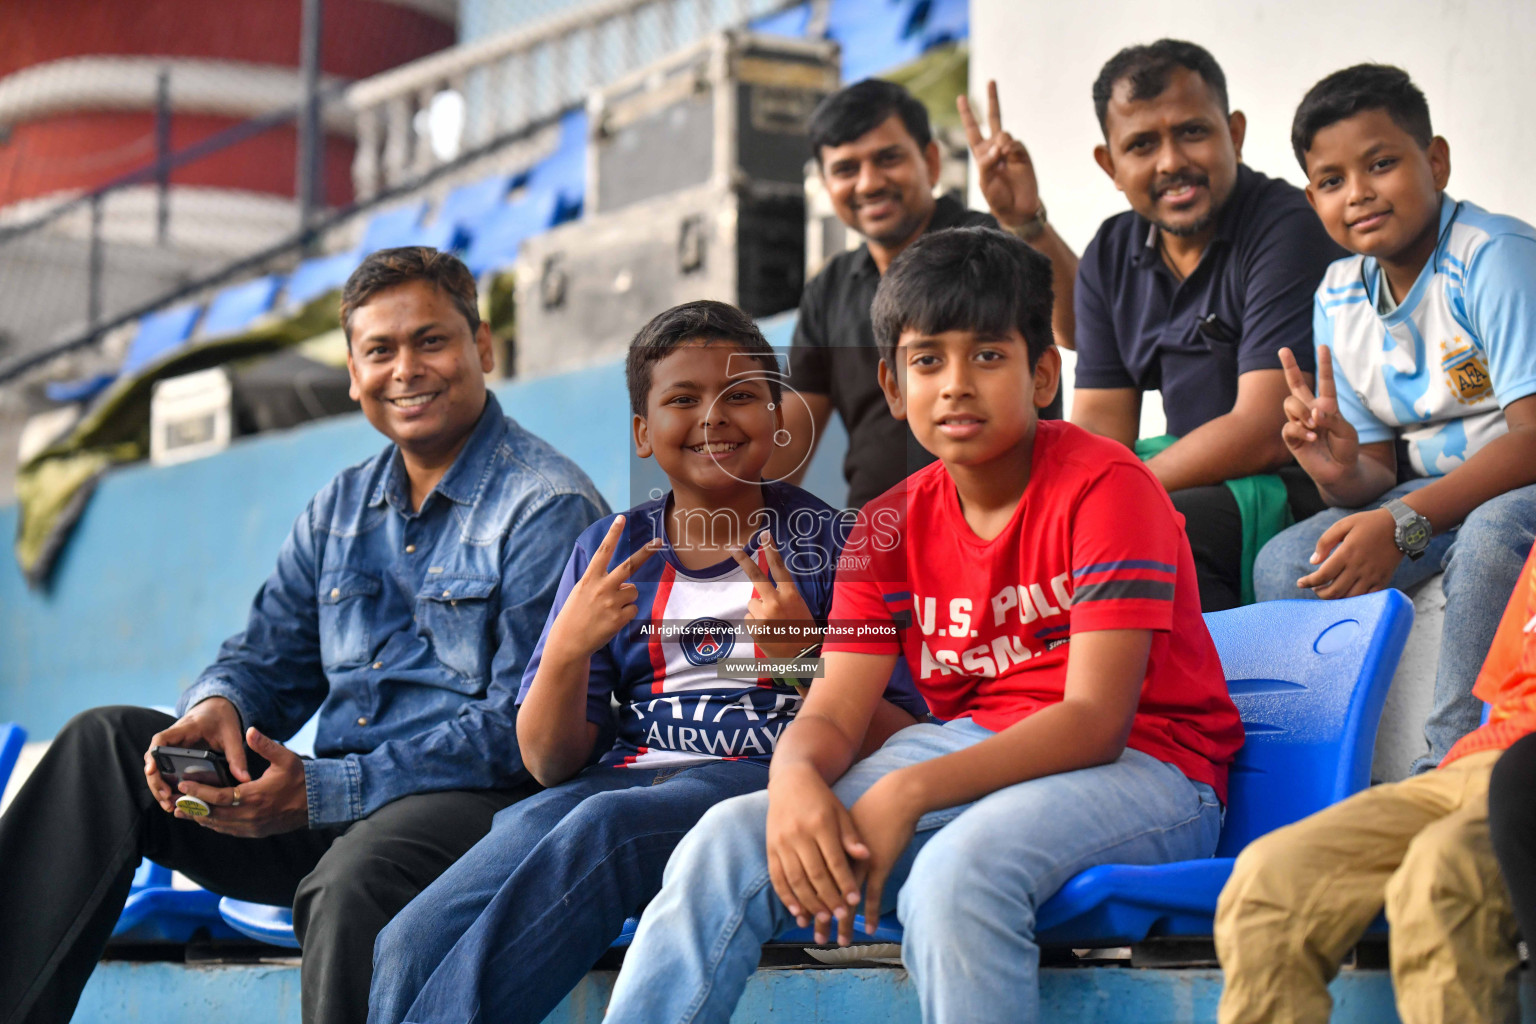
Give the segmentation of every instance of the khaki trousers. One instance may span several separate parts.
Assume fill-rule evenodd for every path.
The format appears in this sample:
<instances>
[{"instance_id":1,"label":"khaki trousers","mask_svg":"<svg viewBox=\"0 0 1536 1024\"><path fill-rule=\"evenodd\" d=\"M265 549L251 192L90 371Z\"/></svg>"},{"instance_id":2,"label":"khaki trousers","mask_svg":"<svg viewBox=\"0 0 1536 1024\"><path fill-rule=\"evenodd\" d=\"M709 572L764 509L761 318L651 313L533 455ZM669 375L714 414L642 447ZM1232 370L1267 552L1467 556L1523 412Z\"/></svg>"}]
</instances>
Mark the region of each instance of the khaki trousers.
<instances>
[{"instance_id":1,"label":"khaki trousers","mask_svg":"<svg viewBox=\"0 0 1536 1024\"><path fill-rule=\"evenodd\" d=\"M1333 1005L1327 987L1343 959L1384 905L1390 927L1390 959L1398 1012L1404 1024L1510 1024L1518 1020L1516 925L1489 839L1487 797L1490 774L1500 752L1487 750L1396 784L1377 786L1252 843L1241 853L1218 904L1214 937L1226 980L1219 1008L1219 1024L1327 1022Z\"/></svg>"}]
</instances>

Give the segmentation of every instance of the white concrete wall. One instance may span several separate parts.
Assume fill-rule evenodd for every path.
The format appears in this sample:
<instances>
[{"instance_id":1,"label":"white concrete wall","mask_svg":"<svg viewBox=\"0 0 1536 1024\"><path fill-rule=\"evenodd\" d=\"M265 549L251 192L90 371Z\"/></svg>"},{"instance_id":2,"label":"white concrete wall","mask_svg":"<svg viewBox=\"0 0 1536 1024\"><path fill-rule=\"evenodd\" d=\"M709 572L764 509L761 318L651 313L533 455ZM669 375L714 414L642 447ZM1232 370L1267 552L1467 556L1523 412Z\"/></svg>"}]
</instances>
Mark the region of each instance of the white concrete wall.
<instances>
[{"instance_id":1,"label":"white concrete wall","mask_svg":"<svg viewBox=\"0 0 1536 1024\"><path fill-rule=\"evenodd\" d=\"M1244 161L1257 170L1300 184L1303 178L1289 147L1289 127L1296 106L1309 86L1331 71L1370 59L1404 66L1427 95L1435 128L1450 142L1453 168L1449 191L1490 209L1536 222L1536 195L1528 169L1536 163L1536 137L1523 116L1536 99L1531 63L1536 36L1536 5L1525 0L1407 0L1387 5L1360 0L1089 0L1049 3L1038 0L971 0L972 93L979 95L988 77L999 81L1006 127L1025 141L1036 164L1052 221L1068 243L1080 251L1103 219L1128 207L1091 158L1091 150L1101 140L1089 92L1101 65L1122 46L1172 35L1207 46L1226 71L1231 104L1247 113L1249 129ZM1162 430L1158 401L1151 399L1147 427Z\"/></svg>"}]
</instances>

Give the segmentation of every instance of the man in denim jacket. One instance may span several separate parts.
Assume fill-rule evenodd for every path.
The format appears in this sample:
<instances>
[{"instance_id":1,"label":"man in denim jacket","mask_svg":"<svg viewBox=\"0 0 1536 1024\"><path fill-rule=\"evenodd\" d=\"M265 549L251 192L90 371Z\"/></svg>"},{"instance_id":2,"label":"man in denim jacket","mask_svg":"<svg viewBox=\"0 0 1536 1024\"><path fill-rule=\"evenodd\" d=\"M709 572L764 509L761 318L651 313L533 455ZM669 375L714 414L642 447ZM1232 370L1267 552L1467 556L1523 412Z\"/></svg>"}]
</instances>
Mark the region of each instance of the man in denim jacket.
<instances>
[{"instance_id":1,"label":"man in denim jacket","mask_svg":"<svg viewBox=\"0 0 1536 1024\"><path fill-rule=\"evenodd\" d=\"M64 727L0 823L0 1023L67 1022L119 915L141 855L182 872L214 891L247 900L293 906L296 932L303 946L302 1005L305 1022L364 1021L375 935L398 910L487 832L496 812L532 790L516 742L514 698L576 536L609 510L586 476L569 460L505 416L483 381L493 362L490 331L477 314L474 280L458 260L427 248L376 252L350 277L341 300L353 394L371 423L392 442L378 457L343 471L312 500L283 544L275 571L257 594L246 626L181 697L176 718L142 707L108 707L84 712ZM219 789L186 782L174 793L146 752L154 744L222 750L239 785ZM316 757L305 761L279 744L319 710ZM198 796L212 811L192 818L175 804L182 794Z\"/></svg>"}]
</instances>

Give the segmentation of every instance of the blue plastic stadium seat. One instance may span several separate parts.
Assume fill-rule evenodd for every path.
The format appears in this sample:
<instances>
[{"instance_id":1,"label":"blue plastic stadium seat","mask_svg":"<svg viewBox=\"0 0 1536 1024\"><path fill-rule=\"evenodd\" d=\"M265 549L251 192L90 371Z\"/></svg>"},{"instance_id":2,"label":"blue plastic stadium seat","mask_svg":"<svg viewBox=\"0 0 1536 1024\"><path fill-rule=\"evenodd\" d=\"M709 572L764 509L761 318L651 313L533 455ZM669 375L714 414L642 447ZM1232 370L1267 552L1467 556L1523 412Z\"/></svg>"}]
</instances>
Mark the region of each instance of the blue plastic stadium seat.
<instances>
[{"instance_id":1,"label":"blue plastic stadium seat","mask_svg":"<svg viewBox=\"0 0 1536 1024\"><path fill-rule=\"evenodd\" d=\"M969 36L969 0L922 0L928 6L921 20L919 31L924 51L941 45L967 40Z\"/></svg>"},{"instance_id":2,"label":"blue plastic stadium seat","mask_svg":"<svg viewBox=\"0 0 1536 1024\"><path fill-rule=\"evenodd\" d=\"M142 318L122 364L117 373L48 385L46 391L50 399L57 401L86 401L102 391L117 378L134 376L141 370L182 346L190 336L202 310L198 304L183 304L154 312Z\"/></svg>"},{"instance_id":3,"label":"blue plastic stadium seat","mask_svg":"<svg viewBox=\"0 0 1536 1024\"><path fill-rule=\"evenodd\" d=\"M214 296L199 328L202 337L211 338L237 333L247 328L259 317L271 310L282 284L282 278L277 275L269 275L226 288Z\"/></svg>"},{"instance_id":4,"label":"blue plastic stadium seat","mask_svg":"<svg viewBox=\"0 0 1536 1024\"><path fill-rule=\"evenodd\" d=\"M417 243L448 251L460 251L466 247L482 223L503 204L508 194L524 175L518 174L499 174L455 188L444 199L431 224L423 228Z\"/></svg>"},{"instance_id":5,"label":"blue plastic stadium seat","mask_svg":"<svg viewBox=\"0 0 1536 1024\"><path fill-rule=\"evenodd\" d=\"M561 117L559 139L555 151L529 169L525 184L530 192L551 190L555 192L559 200L559 210L556 223L572 219L580 213L585 192L587 126L587 117L584 110L576 110Z\"/></svg>"},{"instance_id":6,"label":"blue plastic stadium seat","mask_svg":"<svg viewBox=\"0 0 1536 1024\"><path fill-rule=\"evenodd\" d=\"M476 232L464 256L464 262L476 278L487 272L509 266L514 262L523 241L559 223L561 200L553 188L531 189L517 200L496 209Z\"/></svg>"},{"instance_id":7,"label":"blue plastic stadium seat","mask_svg":"<svg viewBox=\"0 0 1536 1024\"><path fill-rule=\"evenodd\" d=\"M1039 909L1036 922L1037 941L1042 945L1087 948L1133 944L1153 935L1211 935L1216 902L1238 852L1252 840L1367 788L1377 727L1385 698L1412 623L1413 605L1400 591L1391 590L1346 600L1268 602L1205 616L1248 736L1230 771L1227 815L1214 858L1154 866L1104 865L1078 874ZM888 914L873 941L900 941L901 928L894 914ZM807 941L810 933L798 930L781 937L787 941Z\"/></svg>"},{"instance_id":8,"label":"blue plastic stadium seat","mask_svg":"<svg viewBox=\"0 0 1536 1024\"><path fill-rule=\"evenodd\" d=\"M803 37L809 24L810 6L807 2L773 14L762 16L749 22L749 27L752 32L778 36Z\"/></svg>"},{"instance_id":9,"label":"blue plastic stadium seat","mask_svg":"<svg viewBox=\"0 0 1536 1024\"><path fill-rule=\"evenodd\" d=\"M375 214L366 225L359 248L360 254L365 255L381 249L419 244L420 230L427 204L423 199L405 205L384 210Z\"/></svg>"},{"instance_id":10,"label":"blue plastic stadium seat","mask_svg":"<svg viewBox=\"0 0 1536 1024\"><path fill-rule=\"evenodd\" d=\"M300 307L329 292L341 289L352 272L361 262L363 255L355 250L317 257L301 262L295 269L289 279L284 303L290 308Z\"/></svg>"},{"instance_id":11,"label":"blue plastic stadium seat","mask_svg":"<svg viewBox=\"0 0 1536 1024\"><path fill-rule=\"evenodd\" d=\"M841 76L845 83L855 82L906 64L923 53L925 44L920 32L915 31L914 17L919 13L914 0L833 0L828 16L827 35L841 45Z\"/></svg>"},{"instance_id":12,"label":"blue plastic stadium seat","mask_svg":"<svg viewBox=\"0 0 1536 1024\"><path fill-rule=\"evenodd\" d=\"M225 923L243 936L272 945L288 948L297 949L300 945L293 932L291 908L235 900L227 897L218 902L218 911Z\"/></svg>"},{"instance_id":13,"label":"blue plastic stadium seat","mask_svg":"<svg viewBox=\"0 0 1536 1024\"><path fill-rule=\"evenodd\" d=\"M185 944L201 931L214 940L237 938L239 934L226 924L218 911L219 896L204 889L173 889L171 871L145 858L136 871L130 893L112 933L113 942Z\"/></svg>"},{"instance_id":14,"label":"blue plastic stadium seat","mask_svg":"<svg viewBox=\"0 0 1536 1024\"><path fill-rule=\"evenodd\" d=\"M17 723L0 723L0 794L3 794L10 776L16 764L27 736L26 731Z\"/></svg>"}]
</instances>

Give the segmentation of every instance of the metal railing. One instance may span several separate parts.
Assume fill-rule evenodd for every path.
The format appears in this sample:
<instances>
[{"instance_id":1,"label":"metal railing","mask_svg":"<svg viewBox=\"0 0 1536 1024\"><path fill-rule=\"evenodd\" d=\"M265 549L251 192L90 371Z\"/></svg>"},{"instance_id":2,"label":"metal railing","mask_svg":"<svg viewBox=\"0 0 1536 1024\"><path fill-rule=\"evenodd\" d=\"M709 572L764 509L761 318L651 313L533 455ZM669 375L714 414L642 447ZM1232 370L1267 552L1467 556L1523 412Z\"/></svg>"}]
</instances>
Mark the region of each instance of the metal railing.
<instances>
[{"instance_id":1,"label":"metal railing","mask_svg":"<svg viewBox=\"0 0 1536 1024\"><path fill-rule=\"evenodd\" d=\"M630 72L717 29L795 6L796 0L599 0L576 10L497 36L427 57L350 86L345 100L356 116L357 140L353 170L354 191L361 200L401 183L519 126L581 103L592 88Z\"/></svg>"}]
</instances>

